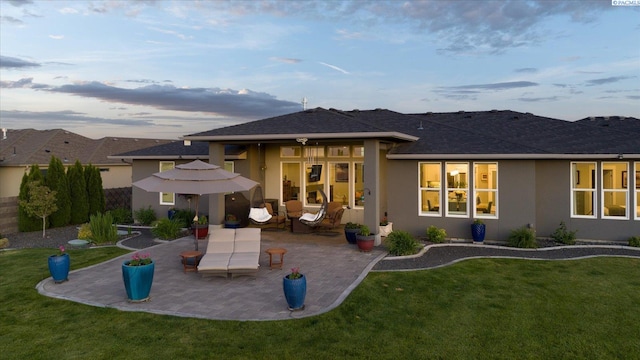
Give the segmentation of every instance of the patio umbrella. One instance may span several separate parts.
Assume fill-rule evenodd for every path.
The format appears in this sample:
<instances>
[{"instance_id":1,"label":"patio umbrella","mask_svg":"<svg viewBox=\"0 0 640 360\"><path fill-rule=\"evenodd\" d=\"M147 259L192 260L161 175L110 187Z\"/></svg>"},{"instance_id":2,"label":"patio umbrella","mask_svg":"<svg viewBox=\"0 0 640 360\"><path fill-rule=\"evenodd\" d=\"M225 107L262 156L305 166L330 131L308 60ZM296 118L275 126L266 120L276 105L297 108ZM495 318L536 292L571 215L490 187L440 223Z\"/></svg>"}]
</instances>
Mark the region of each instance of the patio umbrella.
<instances>
[{"instance_id":1,"label":"patio umbrella","mask_svg":"<svg viewBox=\"0 0 640 360\"><path fill-rule=\"evenodd\" d=\"M198 160L189 163L178 165L173 169L168 170L156 173L148 177L131 184L149 192L170 192L184 194L195 195L196 213L194 221L198 220L198 197L203 194L226 193L240 191L247 191L258 185L258 183L241 175L227 171L219 166Z\"/></svg>"}]
</instances>

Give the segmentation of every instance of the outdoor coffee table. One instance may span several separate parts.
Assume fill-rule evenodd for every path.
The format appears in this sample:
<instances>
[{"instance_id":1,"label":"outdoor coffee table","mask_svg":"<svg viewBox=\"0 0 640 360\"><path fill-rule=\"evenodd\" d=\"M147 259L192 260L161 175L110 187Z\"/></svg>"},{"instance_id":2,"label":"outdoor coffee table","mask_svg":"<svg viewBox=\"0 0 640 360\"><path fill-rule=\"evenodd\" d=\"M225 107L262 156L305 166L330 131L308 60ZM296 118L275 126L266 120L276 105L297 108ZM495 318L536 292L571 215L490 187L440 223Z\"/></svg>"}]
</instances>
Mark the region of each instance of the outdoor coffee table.
<instances>
[{"instance_id":1,"label":"outdoor coffee table","mask_svg":"<svg viewBox=\"0 0 640 360\"><path fill-rule=\"evenodd\" d=\"M182 259L181 261L183 265L184 269L183 269L185 273L191 271L198 272L197 265L198 267L198 259L202 256L202 252L198 251L185 251L180 254Z\"/></svg>"},{"instance_id":2,"label":"outdoor coffee table","mask_svg":"<svg viewBox=\"0 0 640 360\"><path fill-rule=\"evenodd\" d=\"M287 250L283 248L270 248L265 251L269 256L269 263L270 269L277 268L282 269L283 263L284 254L288 251ZM273 255L280 255L280 262L278 263L274 263L273 260Z\"/></svg>"}]
</instances>

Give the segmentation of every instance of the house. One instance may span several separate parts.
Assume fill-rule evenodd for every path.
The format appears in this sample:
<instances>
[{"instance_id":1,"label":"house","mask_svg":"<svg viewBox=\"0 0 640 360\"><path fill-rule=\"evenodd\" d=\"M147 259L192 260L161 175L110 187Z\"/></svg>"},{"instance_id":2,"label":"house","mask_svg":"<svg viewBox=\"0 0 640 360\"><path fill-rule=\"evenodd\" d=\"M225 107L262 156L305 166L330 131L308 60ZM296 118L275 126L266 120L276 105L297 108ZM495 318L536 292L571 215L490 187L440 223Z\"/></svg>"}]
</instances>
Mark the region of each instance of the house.
<instances>
[{"instance_id":1,"label":"house","mask_svg":"<svg viewBox=\"0 0 640 360\"><path fill-rule=\"evenodd\" d=\"M99 139L92 139L61 129L44 130L26 129L8 129L0 135L0 204L0 232L6 233L17 231L17 200L23 175L28 172L30 167L34 164L38 164L43 173L47 170L52 156L59 158L65 166L72 166L77 159L84 165L92 164L100 169L104 189L131 187L131 164L124 162L119 159L109 159L108 155L118 152L144 148L159 144L170 143L172 140L141 139L112 137L106 137Z\"/></svg>"},{"instance_id":2,"label":"house","mask_svg":"<svg viewBox=\"0 0 640 360\"><path fill-rule=\"evenodd\" d=\"M640 232L640 119L618 117L585 119L572 122L512 111L497 110L470 112L403 114L384 109L343 111L317 108L183 136L186 141L208 143L208 158L211 163L222 164L225 160L225 146L244 146L247 158L234 162L236 171L261 183L266 198L276 198L281 208L288 199L300 199L307 210L313 211L320 206L319 190L324 190L330 201L341 201L346 209L343 220L365 223L373 230L385 214L395 227L422 236L429 225L445 228L451 238L470 239L469 224L478 217L487 224L487 239L506 240L512 230L524 226L534 227L540 237L550 235L563 220L569 229L578 231L578 239L624 241ZM225 209L221 196L209 196L210 223L221 223ZM134 181L150 175L150 171L137 173L134 161Z\"/></svg>"}]
</instances>

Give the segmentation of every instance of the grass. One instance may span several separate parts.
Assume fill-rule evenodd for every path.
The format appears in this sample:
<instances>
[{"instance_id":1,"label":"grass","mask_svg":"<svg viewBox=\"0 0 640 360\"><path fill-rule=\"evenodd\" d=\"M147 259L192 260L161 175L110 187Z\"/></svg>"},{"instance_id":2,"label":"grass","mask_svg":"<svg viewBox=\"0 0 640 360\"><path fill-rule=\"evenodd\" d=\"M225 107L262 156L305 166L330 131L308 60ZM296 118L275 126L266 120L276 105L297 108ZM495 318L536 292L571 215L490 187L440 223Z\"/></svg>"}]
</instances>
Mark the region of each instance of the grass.
<instances>
[{"instance_id":1,"label":"grass","mask_svg":"<svg viewBox=\"0 0 640 360\"><path fill-rule=\"evenodd\" d=\"M446 268L406 273L373 273L336 309L324 315L297 320L266 322L211 321L122 311L88 306L41 296L33 287L48 275L46 260L52 249L30 249L0 252L0 345L3 359L128 359L208 358L213 359L294 359L376 358L386 359L459 358L525 359L530 358L601 359L638 358L640 353L640 259L616 258L597 258L568 261L535 261L504 259L468 260ZM123 250L115 248L70 250L73 269L90 265L122 254Z\"/></svg>"}]
</instances>

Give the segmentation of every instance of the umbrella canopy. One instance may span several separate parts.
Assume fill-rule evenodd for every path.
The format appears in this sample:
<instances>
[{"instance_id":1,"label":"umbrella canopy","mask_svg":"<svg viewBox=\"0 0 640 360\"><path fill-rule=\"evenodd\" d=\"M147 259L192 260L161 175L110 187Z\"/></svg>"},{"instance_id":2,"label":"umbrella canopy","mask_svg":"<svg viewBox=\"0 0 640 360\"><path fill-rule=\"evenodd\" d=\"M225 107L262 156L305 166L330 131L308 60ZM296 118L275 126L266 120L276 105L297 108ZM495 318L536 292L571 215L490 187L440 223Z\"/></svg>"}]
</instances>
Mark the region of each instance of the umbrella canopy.
<instances>
[{"instance_id":1,"label":"umbrella canopy","mask_svg":"<svg viewBox=\"0 0 640 360\"><path fill-rule=\"evenodd\" d=\"M247 191L258 185L258 183L241 175L227 171L219 166L198 160L189 163L178 165L173 169L168 170L156 173L148 177L131 184L149 192L170 192L182 194L200 195L204 194L225 193L240 191ZM196 221L198 213L196 200Z\"/></svg>"}]
</instances>

